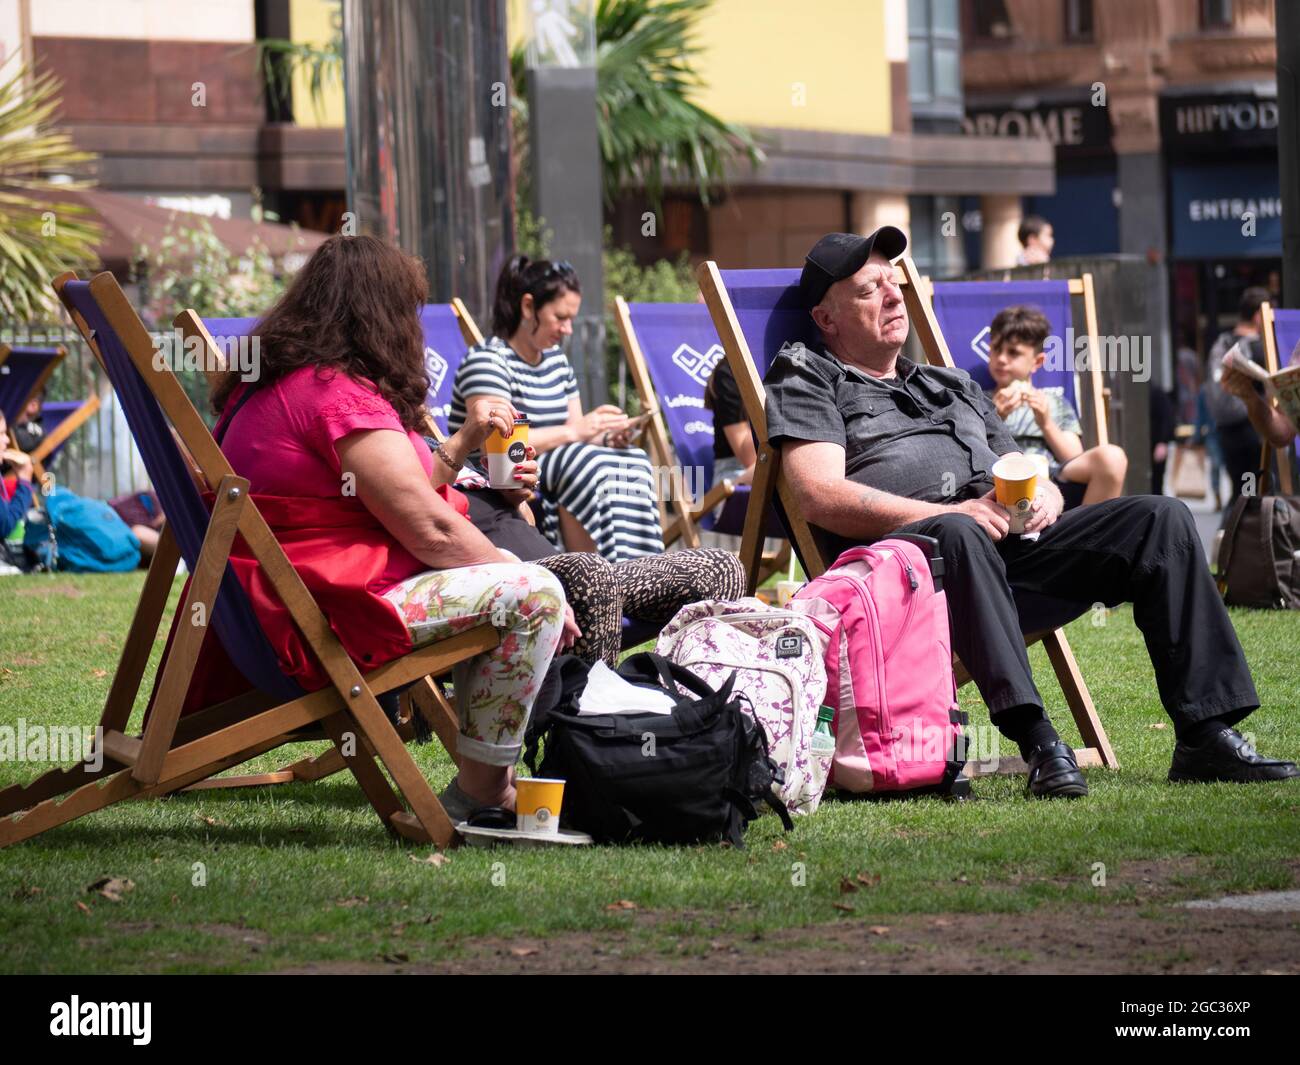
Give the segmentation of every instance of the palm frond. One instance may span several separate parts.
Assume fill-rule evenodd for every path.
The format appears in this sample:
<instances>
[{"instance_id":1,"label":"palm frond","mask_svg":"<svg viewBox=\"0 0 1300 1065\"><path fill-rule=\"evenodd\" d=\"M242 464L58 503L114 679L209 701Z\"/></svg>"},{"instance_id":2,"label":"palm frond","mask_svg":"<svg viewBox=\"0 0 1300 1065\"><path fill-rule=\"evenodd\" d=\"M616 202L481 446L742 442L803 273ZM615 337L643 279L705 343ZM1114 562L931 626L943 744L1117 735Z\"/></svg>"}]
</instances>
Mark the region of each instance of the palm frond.
<instances>
[{"instance_id":1,"label":"palm frond","mask_svg":"<svg viewBox=\"0 0 1300 1065\"><path fill-rule=\"evenodd\" d=\"M727 164L743 158L758 166L764 156L753 134L744 125L728 122L692 101L705 85L694 65L700 50L695 36L698 20L713 0L600 0L596 11L598 140L602 159L604 196L611 203L621 191L643 188L656 207L662 199L665 177L693 185L706 205L713 191L724 184ZM527 171L525 52L521 45L511 52L511 70L514 89L515 150L521 155L521 170Z\"/></svg>"},{"instance_id":2,"label":"palm frond","mask_svg":"<svg viewBox=\"0 0 1300 1065\"><path fill-rule=\"evenodd\" d=\"M61 271L94 265L100 230L86 206L60 199L60 189L85 187L86 183L67 179L96 160L96 155L77 149L69 136L50 127L58 111L60 82L48 72L32 75L26 67L15 64L8 76L0 76L0 319L34 321L49 317L54 307L50 280Z\"/></svg>"}]
</instances>

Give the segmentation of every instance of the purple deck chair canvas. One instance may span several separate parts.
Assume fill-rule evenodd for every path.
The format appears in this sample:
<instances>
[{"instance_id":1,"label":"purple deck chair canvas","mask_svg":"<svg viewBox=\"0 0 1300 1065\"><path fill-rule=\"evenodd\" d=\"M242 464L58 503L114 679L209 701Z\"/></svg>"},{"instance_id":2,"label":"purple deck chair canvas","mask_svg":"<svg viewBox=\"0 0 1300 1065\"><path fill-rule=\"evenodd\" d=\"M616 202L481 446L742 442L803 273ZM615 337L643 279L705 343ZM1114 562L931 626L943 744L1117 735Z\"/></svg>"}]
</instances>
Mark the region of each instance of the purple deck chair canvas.
<instances>
[{"instance_id":1,"label":"purple deck chair canvas","mask_svg":"<svg viewBox=\"0 0 1300 1065\"><path fill-rule=\"evenodd\" d=\"M30 397L43 386L53 369L64 356L64 350L60 347L21 346L9 348L0 345L0 411L10 426L14 425L24 409Z\"/></svg>"},{"instance_id":2,"label":"purple deck chair canvas","mask_svg":"<svg viewBox=\"0 0 1300 1065\"><path fill-rule=\"evenodd\" d=\"M1065 280L978 282L938 282L933 285L933 305L935 315L956 367L967 371L979 386L986 391L994 387L988 368L990 324L1000 311L1015 304L1037 307L1048 318L1052 331L1044 367L1034 374L1034 386L1041 389L1059 389L1077 413L1082 416L1078 378L1074 365L1073 324L1069 282Z\"/></svg>"},{"instance_id":3,"label":"purple deck chair canvas","mask_svg":"<svg viewBox=\"0 0 1300 1065\"><path fill-rule=\"evenodd\" d=\"M425 367L430 379L427 405L439 429L446 435L451 402L452 389L456 373L468 350L457 316L450 304L428 304L422 309L420 316L425 342ZM224 352L230 342L251 333L258 319L254 318L204 318L204 325Z\"/></svg>"},{"instance_id":4,"label":"purple deck chair canvas","mask_svg":"<svg viewBox=\"0 0 1300 1065\"><path fill-rule=\"evenodd\" d=\"M430 382L427 404L435 422L445 436L448 432L448 424L453 386L457 370L467 354L468 348L457 315L450 304L429 304L424 307L420 316L425 339L425 366Z\"/></svg>"},{"instance_id":5,"label":"purple deck chair canvas","mask_svg":"<svg viewBox=\"0 0 1300 1065\"><path fill-rule=\"evenodd\" d=\"M713 457L714 429L713 412L704 407L704 392L711 373L723 357L723 349L707 308L703 304L627 303L628 314L645 361L687 490L694 501L701 500L713 486ZM731 535L741 534L749 499L749 485L738 485L715 518L711 512L702 516L699 528ZM774 516L768 528L768 536L785 536Z\"/></svg>"},{"instance_id":6,"label":"purple deck chair canvas","mask_svg":"<svg viewBox=\"0 0 1300 1065\"><path fill-rule=\"evenodd\" d=\"M1300 309L1273 309L1273 314L1279 369L1292 365L1300 365L1300 356L1296 352L1297 345L1300 345Z\"/></svg>"},{"instance_id":7,"label":"purple deck chair canvas","mask_svg":"<svg viewBox=\"0 0 1300 1065\"><path fill-rule=\"evenodd\" d=\"M70 281L63 288L65 295L95 334L104 366L186 566L193 573L210 516L184 457L154 396L141 377L115 330L106 321L91 293L89 281ZM227 565L211 622L226 653L246 680L256 688L282 701L302 695L302 689L283 673L271 647L234 572ZM242 336L253 323L253 319L215 319L205 323L214 335ZM245 323L242 332L234 330L233 323Z\"/></svg>"},{"instance_id":8,"label":"purple deck chair canvas","mask_svg":"<svg viewBox=\"0 0 1300 1065\"><path fill-rule=\"evenodd\" d=\"M1292 365L1300 365L1300 355L1297 351L1297 347L1300 343L1300 310L1290 309L1275 309L1272 311L1274 326L1274 332L1279 368L1282 369ZM1297 455L1300 455L1300 435L1293 445Z\"/></svg>"}]
</instances>

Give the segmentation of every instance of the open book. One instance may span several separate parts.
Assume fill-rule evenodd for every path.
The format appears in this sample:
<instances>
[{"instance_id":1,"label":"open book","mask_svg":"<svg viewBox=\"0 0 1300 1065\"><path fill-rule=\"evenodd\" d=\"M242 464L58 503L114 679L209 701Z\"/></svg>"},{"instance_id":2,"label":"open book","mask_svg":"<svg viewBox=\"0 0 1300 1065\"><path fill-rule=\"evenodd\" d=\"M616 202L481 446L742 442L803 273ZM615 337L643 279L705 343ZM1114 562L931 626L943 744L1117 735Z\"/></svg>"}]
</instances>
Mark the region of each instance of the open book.
<instances>
[{"instance_id":1,"label":"open book","mask_svg":"<svg viewBox=\"0 0 1300 1065\"><path fill-rule=\"evenodd\" d=\"M1270 373L1251 359L1238 345L1234 345L1224 356L1223 365L1232 367L1264 385L1268 397L1277 399L1279 408L1296 429L1300 432L1300 365L1293 364L1274 373Z\"/></svg>"}]
</instances>

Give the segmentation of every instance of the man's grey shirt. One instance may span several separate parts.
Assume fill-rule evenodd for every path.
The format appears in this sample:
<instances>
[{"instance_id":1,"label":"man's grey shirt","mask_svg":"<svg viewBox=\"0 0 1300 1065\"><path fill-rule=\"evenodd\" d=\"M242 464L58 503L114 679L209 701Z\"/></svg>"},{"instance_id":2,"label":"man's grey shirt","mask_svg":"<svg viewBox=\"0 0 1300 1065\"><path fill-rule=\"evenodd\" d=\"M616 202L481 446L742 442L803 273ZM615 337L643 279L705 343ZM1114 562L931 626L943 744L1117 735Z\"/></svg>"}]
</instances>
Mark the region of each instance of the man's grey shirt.
<instances>
[{"instance_id":1,"label":"man's grey shirt","mask_svg":"<svg viewBox=\"0 0 1300 1065\"><path fill-rule=\"evenodd\" d=\"M845 448L847 479L892 494L937 504L984 495L992 486L991 467L1000 455L1019 450L991 402L965 371L954 368L921 366L900 356L895 379L874 378L823 350L799 343L783 345L765 377L768 438L775 447L786 441L824 441Z\"/></svg>"}]
</instances>

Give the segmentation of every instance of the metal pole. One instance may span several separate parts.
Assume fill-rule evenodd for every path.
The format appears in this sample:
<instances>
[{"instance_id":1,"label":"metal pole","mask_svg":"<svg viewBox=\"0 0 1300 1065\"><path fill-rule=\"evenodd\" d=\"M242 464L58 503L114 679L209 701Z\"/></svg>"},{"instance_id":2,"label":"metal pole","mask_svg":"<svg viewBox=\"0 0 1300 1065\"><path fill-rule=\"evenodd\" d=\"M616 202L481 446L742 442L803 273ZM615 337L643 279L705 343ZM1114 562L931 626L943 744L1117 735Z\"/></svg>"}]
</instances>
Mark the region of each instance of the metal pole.
<instances>
[{"instance_id":1,"label":"metal pole","mask_svg":"<svg viewBox=\"0 0 1300 1065\"><path fill-rule=\"evenodd\" d=\"M609 402L606 368L602 248L603 231L601 165L597 131L596 74L594 67L538 67L528 72L530 154L532 162L532 190L536 214L553 234L551 255L572 262L582 285L582 303L570 347L570 356L578 373L586 408Z\"/></svg>"},{"instance_id":2,"label":"metal pole","mask_svg":"<svg viewBox=\"0 0 1300 1065\"><path fill-rule=\"evenodd\" d=\"M1300 6L1292 0L1276 0L1279 186L1282 205L1282 257L1283 305L1288 308L1300 308Z\"/></svg>"}]
</instances>

